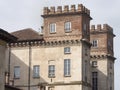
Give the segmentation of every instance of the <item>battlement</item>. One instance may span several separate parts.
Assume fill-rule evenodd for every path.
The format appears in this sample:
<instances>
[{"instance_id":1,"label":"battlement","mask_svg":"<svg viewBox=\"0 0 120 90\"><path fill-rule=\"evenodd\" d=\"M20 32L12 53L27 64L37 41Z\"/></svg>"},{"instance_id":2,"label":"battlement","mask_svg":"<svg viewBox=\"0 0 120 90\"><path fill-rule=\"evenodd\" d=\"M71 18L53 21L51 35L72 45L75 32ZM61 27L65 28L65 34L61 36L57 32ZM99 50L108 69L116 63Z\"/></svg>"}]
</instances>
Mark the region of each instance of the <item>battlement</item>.
<instances>
[{"instance_id":1,"label":"battlement","mask_svg":"<svg viewBox=\"0 0 120 90\"><path fill-rule=\"evenodd\" d=\"M102 24L104 25L99 24L98 25L94 26L96 25L91 25L91 26L90 30L93 31L107 31L105 30L109 31L108 30L112 32L113 34L113 28L111 27L107 24Z\"/></svg>"},{"instance_id":2,"label":"battlement","mask_svg":"<svg viewBox=\"0 0 120 90\"><path fill-rule=\"evenodd\" d=\"M49 7L44 7L43 15L51 15L64 14L65 12L65 14L69 13L67 14L72 13L85 13L89 15L90 15L90 10L86 8L86 7L81 4L78 4L77 9L75 5L71 5L69 9L69 6L67 5L66 4L63 8L65 9L62 9L62 6L58 6L57 8L53 7L47 8Z\"/></svg>"}]
</instances>

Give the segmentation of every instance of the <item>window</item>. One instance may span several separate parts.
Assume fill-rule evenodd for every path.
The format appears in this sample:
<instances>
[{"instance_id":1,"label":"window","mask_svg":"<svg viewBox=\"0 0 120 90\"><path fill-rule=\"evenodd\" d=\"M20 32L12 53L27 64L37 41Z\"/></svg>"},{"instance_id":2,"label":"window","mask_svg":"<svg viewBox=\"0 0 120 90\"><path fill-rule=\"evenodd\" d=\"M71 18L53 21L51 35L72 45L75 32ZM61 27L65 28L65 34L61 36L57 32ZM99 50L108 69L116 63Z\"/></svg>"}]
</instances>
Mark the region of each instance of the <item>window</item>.
<instances>
[{"instance_id":1,"label":"window","mask_svg":"<svg viewBox=\"0 0 120 90\"><path fill-rule=\"evenodd\" d=\"M70 59L65 59L64 62L64 76L70 76Z\"/></svg>"},{"instance_id":2,"label":"window","mask_svg":"<svg viewBox=\"0 0 120 90\"><path fill-rule=\"evenodd\" d=\"M49 74L49 77L55 77L55 65L49 65L49 72L48 70Z\"/></svg>"},{"instance_id":3,"label":"window","mask_svg":"<svg viewBox=\"0 0 120 90\"><path fill-rule=\"evenodd\" d=\"M98 90L98 73L96 72L92 72L92 90Z\"/></svg>"},{"instance_id":4,"label":"window","mask_svg":"<svg viewBox=\"0 0 120 90\"><path fill-rule=\"evenodd\" d=\"M70 47L65 47L64 50L65 55L66 53L70 53Z\"/></svg>"},{"instance_id":5,"label":"window","mask_svg":"<svg viewBox=\"0 0 120 90\"><path fill-rule=\"evenodd\" d=\"M33 76L34 78L38 78L39 77L39 73L40 69L39 65L34 65L33 68Z\"/></svg>"},{"instance_id":6,"label":"window","mask_svg":"<svg viewBox=\"0 0 120 90\"><path fill-rule=\"evenodd\" d=\"M51 23L50 26L50 33L55 33L56 31L56 24L55 23Z\"/></svg>"},{"instance_id":7,"label":"window","mask_svg":"<svg viewBox=\"0 0 120 90\"><path fill-rule=\"evenodd\" d=\"M20 66L14 66L14 78L20 78Z\"/></svg>"},{"instance_id":8,"label":"window","mask_svg":"<svg viewBox=\"0 0 120 90\"><path fill-rule=\"evenodd\" d=\"M97 61L92 61L92 67L97 67Z\"/></svg>"},{"instance_id":9,"label":"window","mask_svg":"<svg viewBox=\"0 0 120 90\"><path fill-rule=\"evenodd\" d=\"M92 43L92 47L98 47L98 40L93 40Z\"/></svg>"},{"instance_id":10,"label":"window","mask_svg":"<svg viewBox=\"0 0 120 90\"><path fill-rule=\"evenodd\" d=\"M67 32L71 31L71 22L65 22L65 32Z\"/></svg>"}]
</instances>

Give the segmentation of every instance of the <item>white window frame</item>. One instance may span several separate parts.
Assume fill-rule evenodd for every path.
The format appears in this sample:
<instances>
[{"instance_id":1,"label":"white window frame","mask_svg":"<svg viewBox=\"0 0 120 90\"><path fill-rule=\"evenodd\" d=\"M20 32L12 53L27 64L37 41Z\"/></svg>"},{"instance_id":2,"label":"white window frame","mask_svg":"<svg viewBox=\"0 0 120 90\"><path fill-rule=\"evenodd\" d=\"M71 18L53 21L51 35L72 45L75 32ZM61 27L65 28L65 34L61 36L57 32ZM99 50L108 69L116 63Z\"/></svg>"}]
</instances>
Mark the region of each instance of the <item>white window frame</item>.
<instances>
[{"instance_id":1,"label":"white window frame","mask_svg":"<svg viewBox=\"0 0 120 90\"><path fill-rule=\"evenodd\" d=\"M55 33L56 31L56 23L50 23L49 29L50 27L50 33Z\"/></svg>"},{"instance_id":2,"label":"white window frame","mask_svg":"<svg viewBox=\"0 0 120 90\"><path fill-rule=\"evenodd\" d=\"M92 47L96 48L97 46L98 48L98 40L93 40L92 43Z\"/></svg>"},{"instance_id":3,"label":"white window frame","mask_svg":"<svg viewBox=\"0 0 120 90\"><path fill-rule=\"evenodd\" d=\"M69 59L64 59L64 76L71 76L71 60Z\"/></svg>"},{"instance_id":4,"label":"white window frame","mask_svg":"<svg viewBox=\"0 0 120 90\"><path fill-rule=\"evenodd\" d=\"M19 79L20 77L20 66L14 66L14 77L15 79Z\"/></svg>"},{"instance_id":5,"label":"white window frame","mask_svg":"<svg viewBox=\"0 0 120 90\"><path fill-rule=\"evenodd\" d=\"M39 78L40 76L40 66L38 65L34 65L33 68L33 77L35 78Z\"/></svg>"},{"instance_id":6,"label":"white window frame","mask_svg":"<svg viewBox=\"0 0 120 90\"><path fill-rule=\"evenodd\" d=\"M49 65L48 70L48 75L50 78L53 77L51 78L55 77L55 65Z\"/></svg>"},{"instance_id":7,"label":"white window frame","mask_svg":"<svg viewBox=\"0 0 120 90\"><path fill-rule=\"evenodd\" d=\"M71 53L71 48L69 47L65 47L64 49L64 53L67 54Z\"/></svg>"},{"instance_id":8,"label":"white window frame","mask_svg":"<svg viewBox=\"0 0 120 90\"><path fill-rule=\"evenodd\" d=\"M64 23L64 26L65 32L70 32L71 30L71 23L72 22L68 21Z\"/></svg>"}]
</instances>

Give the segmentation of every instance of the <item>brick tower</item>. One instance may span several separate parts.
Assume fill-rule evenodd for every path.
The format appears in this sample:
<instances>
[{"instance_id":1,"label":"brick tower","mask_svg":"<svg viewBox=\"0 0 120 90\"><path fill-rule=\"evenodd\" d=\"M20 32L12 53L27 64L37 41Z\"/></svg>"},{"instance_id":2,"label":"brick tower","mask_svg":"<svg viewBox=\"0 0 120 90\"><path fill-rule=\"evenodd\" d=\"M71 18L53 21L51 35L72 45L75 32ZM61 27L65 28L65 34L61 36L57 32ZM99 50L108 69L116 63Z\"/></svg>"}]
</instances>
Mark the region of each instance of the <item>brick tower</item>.
<instances>
[{"instance_id":1,"label":"brick tower","mask_svg":"<svg viewBox=\"0 0 120 90\"><path fill-rule=\"evenodd\" d=\"M93 84L92 90L114 90L114 63L115 57L114 59L113 43L113 38L116 36L113 34L113 30L109 25L105 24L104 23L103 28L101 24L97 25L97 28L95 28L95 25L92 25L91 27L90 36L91 40L90 38L92 44L91 51L91 56L92 72L92 86Z\"/></svg>"},{"instance_id":2,"label":"brick tower","mask_svg":"<svg viewBox=\"0 0 120 90\"><path fill-rule=\"evenodd\" d=\"M79 4L78 7L78 9L76 9L75 5L71 5L71 7L69 10L69 6L64 6L64 10L62 10L62 6L58 6L56 11L55 12L55 7L51 7L50 9L47 7L44 8L44 14L42 16L44 19L44 24L43 29L44 29L43 31L45 40L66 40L81 39L85 38L89 41L90 36L89 31L89 27L91 18L90 15L90 11L81 4Z\"/></svg>"},{"instance_id":3,"label":"brick tower","mask_svg":"<svg viewBox=\"0 0 120 90\"><path fill-rule=\"evenodd\" d=\"M62 47L71 49L71 54L66 54L62 57L67 58L68 58L71 60L71 64L72 66L71 71L73 70L74 74L73 72L70 78L68 74L68 76L66 79L66 76L64 77L62 77L60 75L61 81L62 79L63 78L65 79L61 82L65 82L61 86L60 83L57 84L59 85L55 85L53 84L55 90L61 90L60 87L63 90L71 90L71 88L74 88L76 90L90 90L91 88L91 80L90 73L91 75L90 68L90 47L90 29L89 31L90 25L89 27L91 18L92 19L90 16L90 11L81 4L79 4L77 8L77 10L75 5L71 5L70 7L71 7L69 10L69 6L65 5L63 10L62 7L63 6L58 6L57 9L55 7L51 7L50 9L47 7L44 8L44 12L42 16L44 20L43 33L44 40L47 42L54 42L58 43L62 41L64 43L62 46ZM76 42L77 40L78 44L77 43L71 44L74 42ZM56 79L56 82L59 82L59 81L59 80ZM60 47L61 47L60 43L59 46ZM79 56L76 56L77 54ZM50 88L52 88L51 85ZM76 48L77 50L74 49ZM62 73L61 70L60 72ZM53 90L53 89L49 89L52 90ZM76 55L74 55L75 53ZM64 67L66 67L65 65ZM60 56L60 53L59 54Z\"/></svg>"}]
</instances>

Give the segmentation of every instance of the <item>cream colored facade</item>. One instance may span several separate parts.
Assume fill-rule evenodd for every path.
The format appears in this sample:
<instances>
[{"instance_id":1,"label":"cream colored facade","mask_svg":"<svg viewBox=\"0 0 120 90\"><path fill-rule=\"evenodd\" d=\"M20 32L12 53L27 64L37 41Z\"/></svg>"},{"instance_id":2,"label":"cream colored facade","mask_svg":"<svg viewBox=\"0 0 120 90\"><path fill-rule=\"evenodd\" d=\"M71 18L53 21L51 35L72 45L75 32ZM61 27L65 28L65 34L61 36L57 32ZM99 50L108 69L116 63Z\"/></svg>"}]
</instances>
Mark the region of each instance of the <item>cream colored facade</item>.
<instances>
[{"instance_id":1,"label":"cream colored facade","mask_svg":"<svg viewBox=\"0 0 120 90\"><path fill-rule=\"evenodd\" d=\"M106 33L102 33L103 37L100 35L102 31L101 32L101 27L98 27L96 31L92 26L91 31L90 29L90 20L92 19L90 16L90 11L81 4L79 4L76 10L75 5L71 5L71 7L69 10L69 6L64 6L64 7L63 11L61 6L58 6L56 10L55 7L50 7L52 8L45 7L42 16L44 21L43 30L42 34L36 34L36 36L40 36L43 38L41 39L35 38L33 39L31 38L33 34L29 34L27 32L25 36L21 36L26 33L20 33L27 30L25 30L16 32L13 34L16 36L20 35L18 42L14 43L10 43L8 48L6 60L10 60L10 70L7 71L10 72L10 80L14 81L14 86L18 87L24 90L110 90L111 84L109 81L109 71L114 72L114 67L111 69L109 69L109 62L113 62L115 60L114 55L110 56L111 52L111 50L109 54L107 50L108 46L107 45L108 38L106 37L113 34L113 32L109 34L109 29L106 29L110 26L104 26L105 30L107 30L108 32ZM96 38L103 42L97 44L103 46L103 48L102 49L96 48L91 47L91 42ZM65 69L65 59L69 59L70 61L69 66L68 64L70 70L70 74L67 76L64 75ZM97 78L97 87L93 88L93 78L92 74L93 72L97 72L98 73ZM53 77L49 77L49 66L51 65L55 65L54 69L55 75ZM37 72L39 72L39 77L34 77L33 72L34 74L34 66L39 66L39 68ZM19 78L15 78L15 67L19 68L19 72L17 72ZM65 31L65 22L69 22L67 23L70 29L70 31ZM51 25L55 26L55 30L54 32L50 32L50 27ZM69 53L65 53L64 49L67 47L71 48ZM97 67L93 67L92 65L92 61L97 61ZM20 38L28 36L26 37L30 36L30 39L23 40ZM111 90L114 90L114 81L112 84L113 85ZM100 32L96 33L97 30L100 30ZM114 75L113 74L112 79L113 80L114 79ZM30 30L31 33L33 33L33 31ZM113 65L115 64L113 63L111 64Z\"/></svg>"},{"instance_id":2,"label":"cream colored facade","mask_svg":"<svg viewBox=\"0 0 120 90\"><path fill-rule=\"evenodd\" d=\"M14 77L14 66L20 66L20 78L18 79L14 79L14 85L19 87L24 90L28 90L28 82L29 76L28 72L29 64L29 50L31 51L30 57L31 57L30 77L30 83L31 87L30 90L37 90L40 84L41 85L45 86L46 89L44 90L48 90L48 88L52 87L56 90L64 90L68 89L71 90L74 88L82 90L85 88L87 88L83 90L90 90L90 84L91 80L90 75L90 71L88 67L90 67L90 61L89 63L90 57L89 59L89 54L87 51L88 55L86 57L85 53L87 52L83 52L86 47L82 47L82 42L80 41L73 43L58 45L52 45L32 46L30 50L30 48L26 46L27 47L12 47L11 50L11 79L15 78ZM71 60L70 73L71 71L70 76L64 76L64 59L69 59ZM40 67L40 77L38 78L34 78L33 75L33 66L35 65L39 65ZM48 66L50 65L55 65L55 77L51 78L48 77ZM64 47L68 47L68 45L71 49L71 53L69 54L64 54ZM85 67L85 61L87 61L87 74L86 72L87 77L87 81L85 81L85 73L83 72ZM85 57L84 59L81 57ZM82 85L85 84L87 85Z\"/></svg>"}]
</instances>

